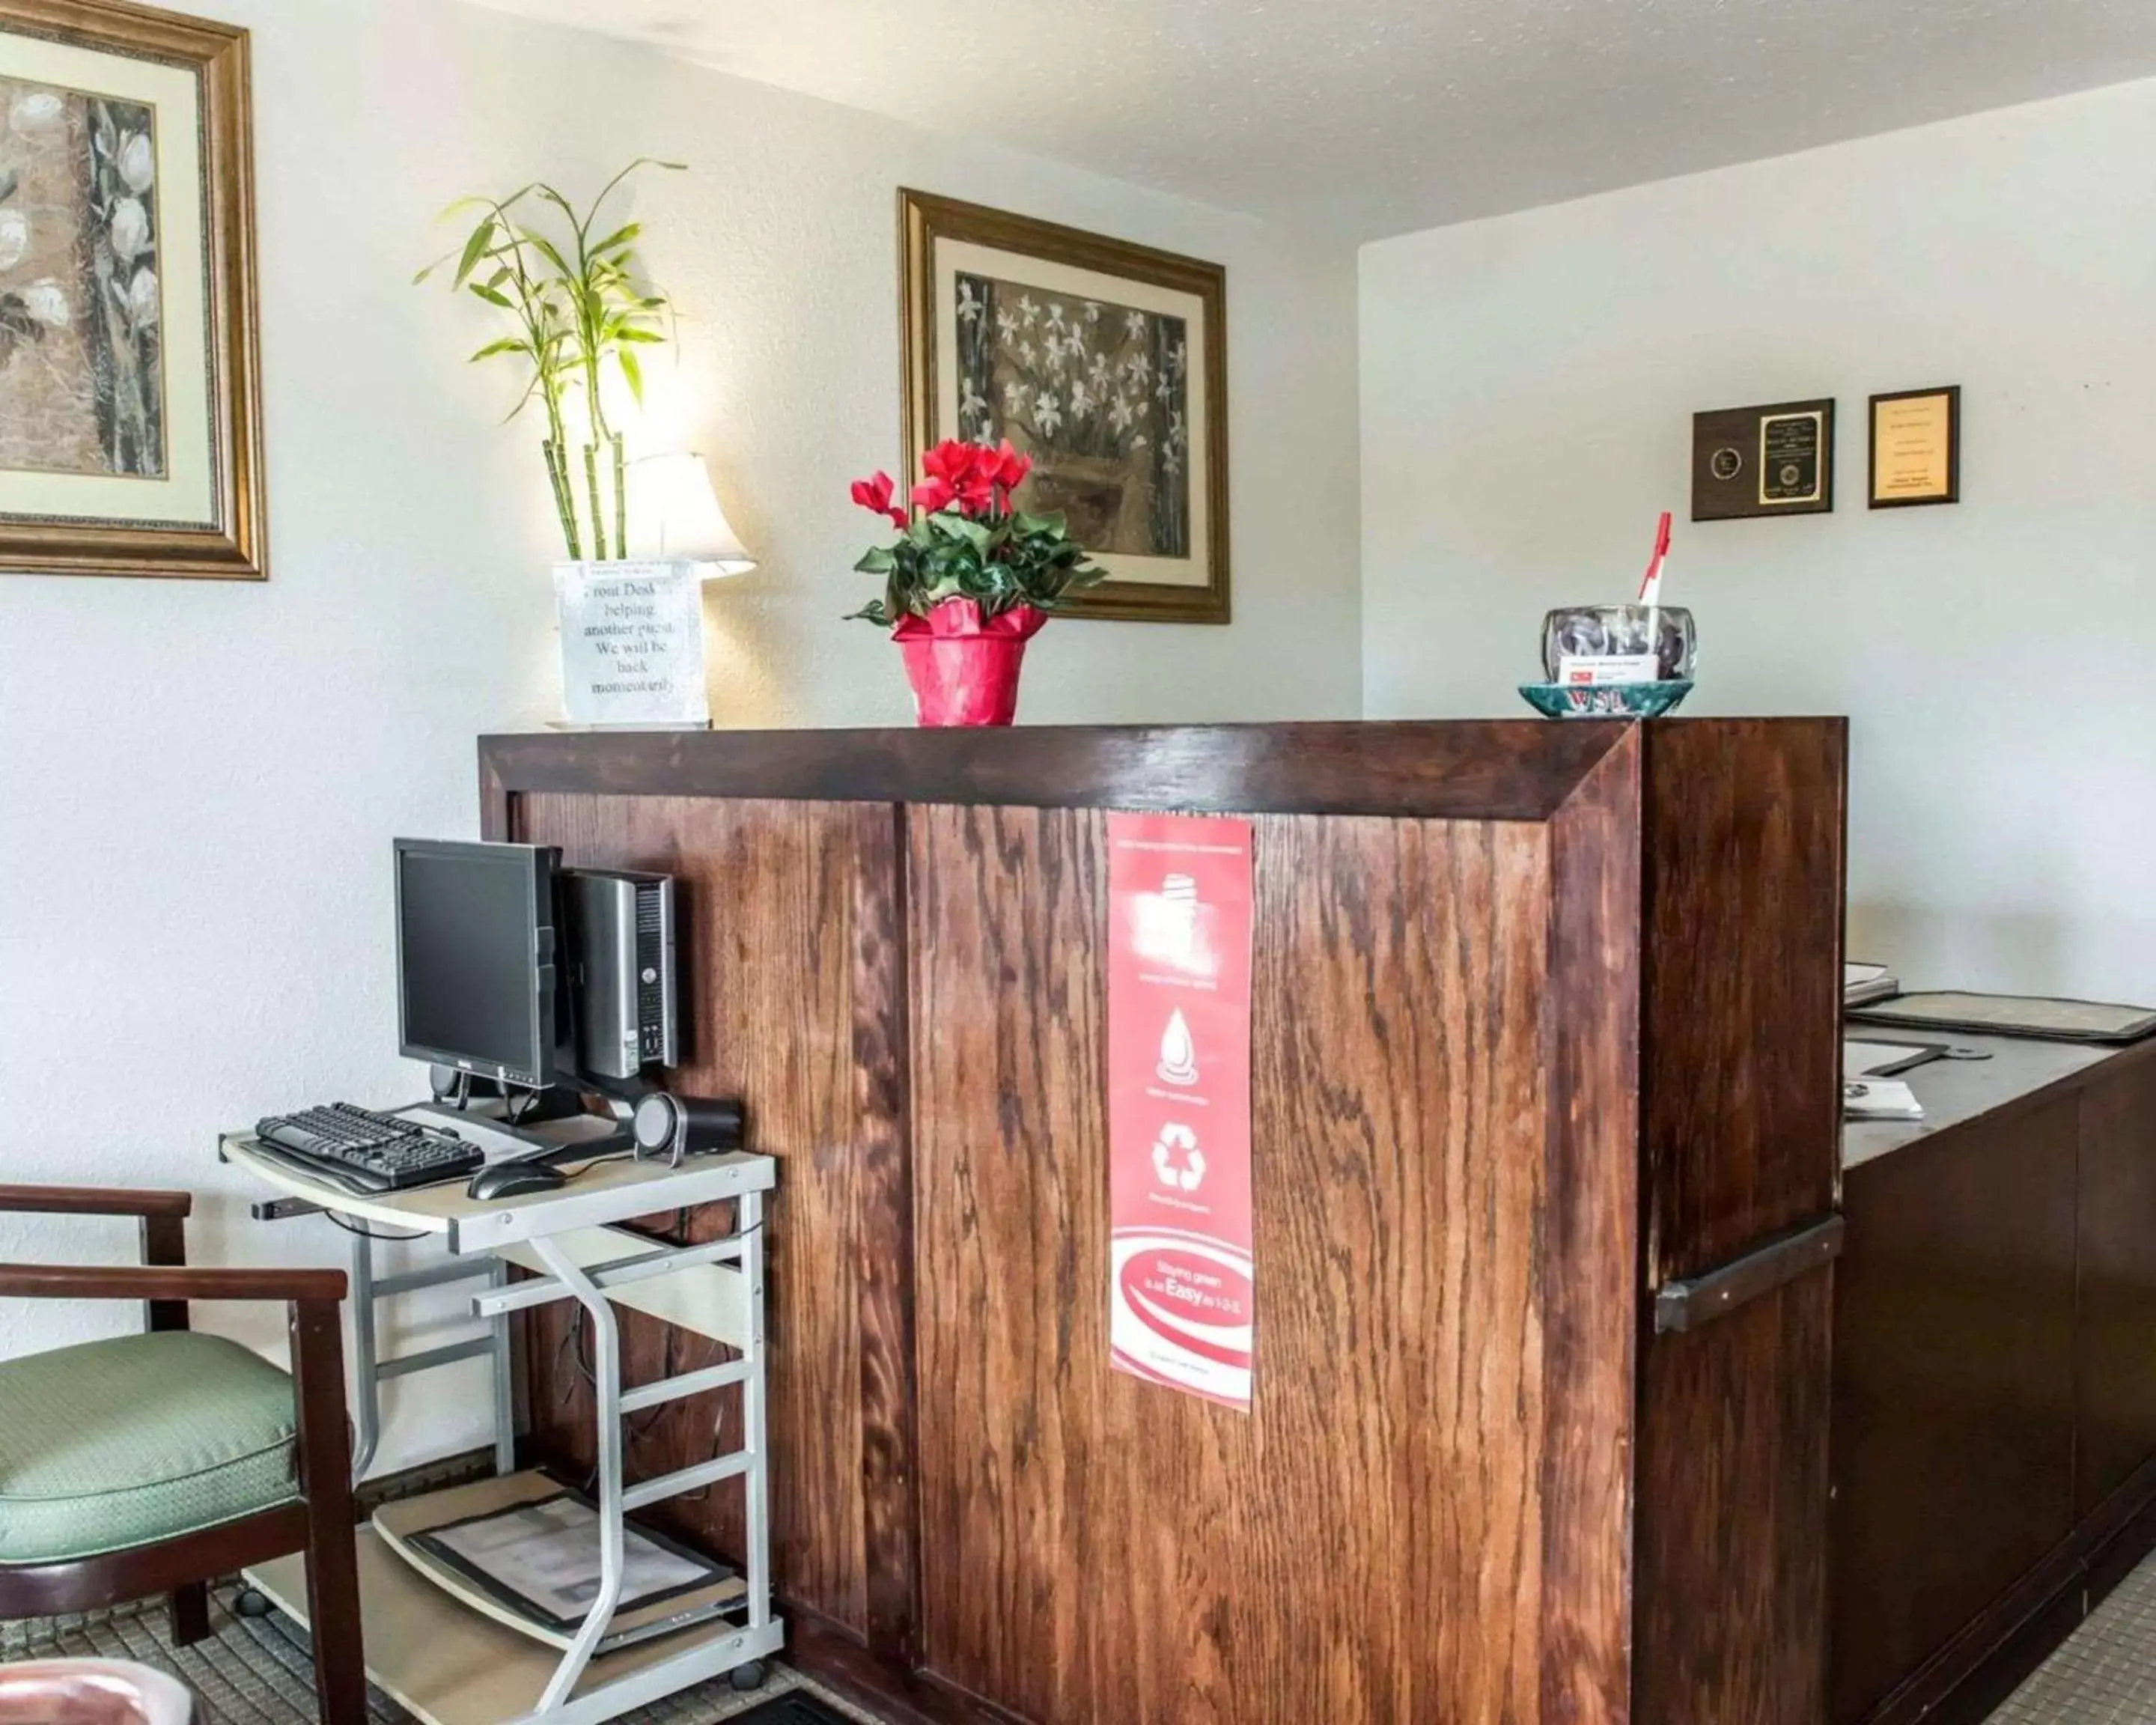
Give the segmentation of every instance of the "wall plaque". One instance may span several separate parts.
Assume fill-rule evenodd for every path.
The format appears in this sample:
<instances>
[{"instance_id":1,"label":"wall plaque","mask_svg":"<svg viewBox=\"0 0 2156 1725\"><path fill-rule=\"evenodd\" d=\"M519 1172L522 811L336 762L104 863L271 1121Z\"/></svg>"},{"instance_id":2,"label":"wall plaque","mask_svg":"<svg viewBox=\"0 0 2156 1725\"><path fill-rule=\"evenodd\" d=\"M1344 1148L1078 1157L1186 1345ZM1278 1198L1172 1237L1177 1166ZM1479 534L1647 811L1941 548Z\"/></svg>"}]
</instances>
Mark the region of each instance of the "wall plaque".
<instances>
[{"instance_id":1,"label":"wall plaque","mask_svg":"<svg viewBox=\"0 0 2156 1725\"><path fill-rule=\"evenodd\" d=\"M1873 395L1871 398L1871 462L1870 506L1876 509L1958 502L1960 388L1952 387Z\"/></svg>"},{"instance_id":2,"label":"wall plaque","mask_svg":"<svg viewBox=\"0 0 2156 1725\"><path fill-rule=\"evenodd\" d=\"M1776 515L1830 512L1833 508L1835 402L1830 398L1696 413L1694 419L1692 520L1698 521Z\"/></svg>"}]
</instances>

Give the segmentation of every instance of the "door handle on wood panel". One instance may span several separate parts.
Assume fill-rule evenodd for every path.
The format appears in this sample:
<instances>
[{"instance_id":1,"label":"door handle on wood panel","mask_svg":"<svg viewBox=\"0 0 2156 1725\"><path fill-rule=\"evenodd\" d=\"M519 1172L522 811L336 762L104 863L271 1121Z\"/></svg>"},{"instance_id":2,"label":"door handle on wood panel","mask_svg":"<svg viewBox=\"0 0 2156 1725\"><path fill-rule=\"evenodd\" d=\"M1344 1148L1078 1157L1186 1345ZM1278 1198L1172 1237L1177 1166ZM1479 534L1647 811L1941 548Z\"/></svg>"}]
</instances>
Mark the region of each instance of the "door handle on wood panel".
<instances>
[{"instance_id":1,"label":"door handle on wood panel","mask_svg":"<svg viewBox=\"0 0 2156 1725\"><path fill-rule=\"evenodd\" d=\"M1746 1253L1699 1276L1665 1283L1656 1293L1655 1327L1656 1334L1690 1332L1729 1313L1751 1301L1827 1264L1840 1254L1845 1231L1845 1219L1838 1213L1797 1225L1773 1236Z\"/></svg>"}]
</instances>

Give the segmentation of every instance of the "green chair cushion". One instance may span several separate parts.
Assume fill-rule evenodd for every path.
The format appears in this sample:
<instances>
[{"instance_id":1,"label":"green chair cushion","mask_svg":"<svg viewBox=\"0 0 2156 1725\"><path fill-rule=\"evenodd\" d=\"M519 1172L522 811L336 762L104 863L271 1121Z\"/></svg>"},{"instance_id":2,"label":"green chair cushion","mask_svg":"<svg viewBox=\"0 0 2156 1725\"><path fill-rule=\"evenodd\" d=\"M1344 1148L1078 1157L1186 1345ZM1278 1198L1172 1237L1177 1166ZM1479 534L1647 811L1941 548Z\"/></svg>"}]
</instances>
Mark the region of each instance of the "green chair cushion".
<instances>
[{"instance_id":1,"label":"green chair cushion","mask_svg":"<svg viewBox=\"0 0 2156 1725\"><path fill-rule=\"evenodd\" d=\"M172 1332L113 1337L0 1363L0 1564L39 1564L105 1554L218 1525L296 1499L294 1395L290 1376L236 1343L216 1336Z\"/></svg>"}]
</instances>

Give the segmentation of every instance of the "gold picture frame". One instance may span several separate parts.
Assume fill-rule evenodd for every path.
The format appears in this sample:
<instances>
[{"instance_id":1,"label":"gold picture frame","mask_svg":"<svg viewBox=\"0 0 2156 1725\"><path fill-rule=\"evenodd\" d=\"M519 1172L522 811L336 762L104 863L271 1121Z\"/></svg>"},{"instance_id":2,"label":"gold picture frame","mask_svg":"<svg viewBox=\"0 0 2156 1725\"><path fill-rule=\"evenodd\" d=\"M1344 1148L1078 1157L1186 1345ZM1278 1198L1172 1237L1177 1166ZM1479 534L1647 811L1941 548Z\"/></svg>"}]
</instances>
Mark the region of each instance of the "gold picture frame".
<instances>
[{"instance_id":1,"label":"gold picture frame","mask_svg":"<svg viewBox=\"0 0 2156 1725\"><path fill-rule=\"evenodd\" d=\"M0 393L0 572L238 579L267 578L268 552L259 351L249 33L243 28L115 0L0 0L0 382L11 365L38 382Z\"/></svg>"},{"instance_id":2,"label":"gold picture frame","mask_svg":"<svg viewBox=\"0 0 2156 1725\"><path fill-rule=\"evenodd\" d=\"M1035 464L1018 505L1038 511L1060 508L1111 578L1071 597L1070 614L1086 619L1226 624L1230 619L1225 270L1218 264L932 194L900 190L902 473L917 479L920 454L945 438L1014 442Z\"/></svg>"}]
</instances>

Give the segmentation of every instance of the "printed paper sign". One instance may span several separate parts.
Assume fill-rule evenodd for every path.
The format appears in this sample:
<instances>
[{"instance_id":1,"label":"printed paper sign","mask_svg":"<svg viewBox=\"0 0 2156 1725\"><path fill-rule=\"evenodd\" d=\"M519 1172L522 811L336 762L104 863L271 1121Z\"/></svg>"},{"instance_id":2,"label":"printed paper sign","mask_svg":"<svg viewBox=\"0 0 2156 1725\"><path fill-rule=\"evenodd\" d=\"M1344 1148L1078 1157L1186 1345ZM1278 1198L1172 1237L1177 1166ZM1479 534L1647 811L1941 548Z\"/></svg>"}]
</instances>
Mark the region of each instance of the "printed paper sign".
<instances>
[{"instance_id":1,"label":"printed paper sign","mask_svg":"<svg viewBox=\"0 0 2156 1725\"><path fill-rule=\"evenodd\" d=\"M555 568L566 717L581 725L703 725L710 721L703 636L702 593L703 565L684 561L561 563Z\"/></svg>"},{"instance_id":2,"label":"printed paper sign","mask_svg":"<svg viewBox=\"0 0 2156 1725\"><path fill-rule=\"evenodd\" d=\"M1110 1306L1111 1363L1117 1369L1245 1411L1251 1406L1255 1316L1250 1137L1252 830L1249 822L1217 818L1112 814L1108 819L1109 877L1108 1019L1111 1231Z\"/></svg>"},{"instance_id":3,"label":"printed paper sign","mask_svg":"<svg viewBox=\"0 0 2156 1725\"><path fill-rule=\"evenodd\" d=\"M1659 657L1656 653L1622 655L1563 655L1560 660L1558 682L1570 685L1627 685L1656 681L1661 676Z\"/></svg>"}]
</instances>

